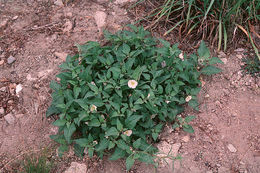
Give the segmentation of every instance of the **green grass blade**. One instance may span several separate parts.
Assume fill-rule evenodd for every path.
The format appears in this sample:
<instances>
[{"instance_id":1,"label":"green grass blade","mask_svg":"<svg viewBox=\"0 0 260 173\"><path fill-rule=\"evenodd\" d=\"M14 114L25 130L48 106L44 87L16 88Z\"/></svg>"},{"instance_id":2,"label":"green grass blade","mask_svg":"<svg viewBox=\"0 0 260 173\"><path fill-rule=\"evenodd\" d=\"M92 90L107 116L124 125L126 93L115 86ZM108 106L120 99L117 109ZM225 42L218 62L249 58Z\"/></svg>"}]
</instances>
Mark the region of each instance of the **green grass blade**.
<instances>
[{"instance_id":1,"label":"green grass blade","mask_svg":"<svg viewBox=\"0 0 260 173\"><path fill-rule=\"evenodd\" d=\"M223 24L223 28L224 38L224 51L226 51L227 45L227 33L226 29L225 24Z\"/></svg>"},{"instance_id":2,"label":"green grass blade","mask_svg":"<svg viewBox=\"0 0 260 173\"><path fill-rule=\"evenodd\" d=\"M215 0L211 0L209 7L207 9L206 13L205 13L203 21L206 19L209 12L212 7L213 4Z\"/></svg>"},{"instance_id":3,"label":"green grass blade","mask_svg":"<svg viewBox=\"0 0 260 173\"><path fill-rule=\"evenodd\" d=\"M218 45L218 50L219 52L221 48L222 38L222 22L220 18L219 23L219 29L218 27L219 35L218 37L220 38L217 40L219 40Z\"/></svg>"}]
</instances>

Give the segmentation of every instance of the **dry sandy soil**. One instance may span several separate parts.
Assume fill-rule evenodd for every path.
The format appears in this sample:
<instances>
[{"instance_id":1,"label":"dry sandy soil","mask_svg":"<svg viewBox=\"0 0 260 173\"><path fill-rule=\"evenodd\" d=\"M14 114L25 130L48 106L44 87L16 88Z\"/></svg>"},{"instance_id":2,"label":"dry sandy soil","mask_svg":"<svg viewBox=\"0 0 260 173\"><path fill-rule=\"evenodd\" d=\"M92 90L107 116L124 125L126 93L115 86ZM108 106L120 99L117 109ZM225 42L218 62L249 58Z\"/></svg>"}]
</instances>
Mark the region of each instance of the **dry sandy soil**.
<instances>
[{"instance_id":1,"label":"dry sandy soil","mask_svg":"<svg viewBox=\"0 0 260 173\"><path fill-rule=\"evenodd\" d=\"M55 75L59 72L58 65L63 62L67 54L74 54L76 50L75 43L82 44L88 41L98 41L102 39L102 29L107 29L114 32L132 21L121 4L105 0L89 1L78 0L70 1L63 5L59 1L45 0L23 0L19 1L7 0L0 0L0 172L19 172L20 168L18 163L27 155L34 153L38 154L48 150L48 158L55 161L55 169L51 172L64 172L73 161L85 164L89 173L97 173L101 172L114 173L126 172L123 160L112 162L105 158L103 161L97 158L81 160L73 156L73 152L69 152L62 159L56 156L56 144L49 139L49 135L56 133L57 129L51 125L52 119L45 119L45 112L51 101L51 91L49 87L50 80L55 79ZM222 73L209 78L203 78L205 84L200 94L200 112L186 111L198 116L192 123L196 133L191 134L166 128L160 137L160 141L157 145L161 151L167 152L172 148L173 155L180 154L182 159L174 162L174 166L161 163L157 171L163 173L235 173L260 173L260 94L259 89L260 81L249 76L243 76L240 70L241 60L247 50L242 48L227 55L220 54L225 64L218 66L224 69ZM136 163L130 172L150 173L156 171L153 167L140 163ZM16 90L22 85L22 91Z\"/></svg>"}]
</instances>

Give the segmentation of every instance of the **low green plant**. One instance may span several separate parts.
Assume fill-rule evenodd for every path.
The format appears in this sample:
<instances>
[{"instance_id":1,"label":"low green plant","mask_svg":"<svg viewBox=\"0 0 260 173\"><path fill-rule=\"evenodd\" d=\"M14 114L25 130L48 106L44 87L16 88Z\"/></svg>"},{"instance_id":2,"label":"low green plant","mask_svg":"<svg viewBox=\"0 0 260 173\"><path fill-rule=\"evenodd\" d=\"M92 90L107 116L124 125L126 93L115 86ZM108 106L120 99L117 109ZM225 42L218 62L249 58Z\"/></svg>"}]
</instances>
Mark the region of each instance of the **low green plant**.
<instances>
[{"instance_id":1,"label":"low green plant","mask_svg":"<svg viewBox=\"0 0 260 173\"><path fill-rule=\"evenodd\" d=\"M257 56L252 57L248 56L248 57L242 59L242 60L244 64L244 65L241 66L242 71L246 74L249 74L254 77L260 77L260 59L258 58L257 57Z\"/></svg>"},{"instance_id":2,"label":"low green plant","mask_svg":"<svg viewBox=\"0 0 260 173\"><path fill-rule=\"evenodd\" d=\"M48 162L47 158L44 156L27 156L25 160L22 165L23 165L23 171L21 172L28 173L49 173L52 167L52 163L50 162Z\"/></svg>"},{"instance_id":3,"label":"low green plant","mask_svg":"<svg viewBox=\"0 0 260 173\"><path fill-rule=\"evenodd\" d=\"M108 41L107 45L103 46L96 42L89 42L84 45L78 45L79 54L72 57L68 56L65 63L60 66L62 72L56 76L61 80L58 82L52 81L50 85L54 92L52 94L52 103L47 112L47 116L55 114L60 116L53 124L59 127L59 134L51 136L52 139L61 144L58 151L62 157L63 152L68 150L68 145L74 144L74 148L77 155L83 156L85 150L91 158L95 152L101 158L105 155L110 155L110 160L116 160L122 158L126 158L126 167L128 171L137 160L151 164L155 164L155 161L157 149L152 144L157 141L160 133L166 123L173 123L179 121L176 116L183 111L186 104L198 110L197 94L199 93L201 84L199 77L201 74L210 75L220 72L222 70L212 65L221 62L217 57L210 58L210 53L203 40L197 54L193 54L188 57L179 50L177 44L172 46L164 40L151 37L149 32L140 27L130 26L132 31L120 31L115 34L111 34L105 31L105 36ZM192 128L183 124L184 130L192 132L185 127Z\"/></svg>"}]
</instances>

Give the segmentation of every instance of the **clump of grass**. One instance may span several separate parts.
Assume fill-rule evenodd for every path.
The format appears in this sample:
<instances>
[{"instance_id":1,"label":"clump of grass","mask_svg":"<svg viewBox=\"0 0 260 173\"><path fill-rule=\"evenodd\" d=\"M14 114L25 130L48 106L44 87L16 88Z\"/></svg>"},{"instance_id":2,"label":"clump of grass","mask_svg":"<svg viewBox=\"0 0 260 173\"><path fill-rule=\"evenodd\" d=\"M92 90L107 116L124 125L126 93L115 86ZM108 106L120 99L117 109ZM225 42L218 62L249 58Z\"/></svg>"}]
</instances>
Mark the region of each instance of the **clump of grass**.
<instances>
[{"instance_id":1,"label":"clump of grass","mask_svg":"<svg viewBox=\"0 0 260 173\"><path fill-rule=\"evenodd\" d=\"M169 34L172 30L177 30L181 39L189 37L195 39L201 39L209 41L209 42L218 46L218 50L222 49L226 50L228 42L232 42L240 30L246 34L249 41L250 34L246 27L259 24L260 15L257 13L260 9L260 0L158 0L145 1L141 0L135 5L144 5L141 3L145 3L152 8L146 15L145 19L150 22L147 27L154 27L159 24L167 24L168 30L163 34L165 35ZM249 32L254 33L254 28L251 27Z\"/></svg>"},{"instance_id":2,"label":"clump of grass","mask_svg":"<svg viewBox=\"0 0 260 173\"><path fill-rule=\"evenodd\" d=\"M242 71L246 74L249 74L254 77L260 77L260 61L257 57L257 56L253 57L247 57L242 60L244 63L243 67L242 65L241 67Z\"/></svg>"},{"instance_id":3,"label":"clump of grass","mask_svg":"<svg viewBox=\"0 0 260 173\"><path fill-rule=\"evenodd\" d=\"M50 172L52 167L52 163L47 160L46 156L36 156L32 155L34 156L27 156L23 162L22 164L23 170L22 172L25 173L48 173Z\"/></svg>"}]
</instances>

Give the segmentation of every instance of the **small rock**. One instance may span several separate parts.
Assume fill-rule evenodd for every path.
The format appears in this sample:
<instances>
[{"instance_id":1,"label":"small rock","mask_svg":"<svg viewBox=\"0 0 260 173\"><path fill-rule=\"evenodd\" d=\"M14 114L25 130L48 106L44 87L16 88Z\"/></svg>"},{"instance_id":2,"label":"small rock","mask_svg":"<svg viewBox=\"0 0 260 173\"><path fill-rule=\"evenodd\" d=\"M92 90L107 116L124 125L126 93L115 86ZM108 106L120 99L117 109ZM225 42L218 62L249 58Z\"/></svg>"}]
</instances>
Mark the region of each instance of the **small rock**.
<instances>
[{"instance_id":1,"label":"small rock","mask_svg":"<svg viewBox=\"0 0 260 173\"><path fill-rule=\"evenodd\" d=\"M16 58L12 56L11 56L7 59L7 63L10 64L12 64L15 60L16 62Z\"/></svg>"},{"instance_id":2,"label":"small rock","mask_svg":"<svg viewBox=\"0 0 260 173\"><path fill-rule=\"evenodd\" d=\"M10 113L6 115L5 114L4 118L7 122L9 124L14 124L15 120L14 116Z\"/></svg>"},{"instance_id":3,"label":"small rock","mask_svg":"<svg viewBox=\"0 0 260 173\"><path fill-rule=\"evenodd\" d=\"M207 95L206 93L205 98L209 98L210 97L208 93Z\"/></svg>"},{"instance_id":4,"label":"small rock","mask_svg":"<svg viewBox=\"0 0 260 173\"><path fill-rule=\"evenodd\" d=\"M189 142L190 138L189 136L184 136L182 139L182 141L186 143Z\"/></svg>"},{"instance_id":5,"label":"small rock","mask_svg":"<svg viewBox=\"0 0 260 173\"><path fill-rule=\"evenodd\" d=\"M38 79L36 78L34 78L30 75L32 74L28 74L26 78L28 81L34 81Z\"/></svg>"},{"instance_id":6,"label":"small rock","mask_svg":"<svg viewBox=\"0 0 260 173\"><path fill-rule=\"evenodd\" d=\"M72 17L73 15L73 13L72 12L68 12L64 15L67 17Z\"/></svg>"},{"instance_id":7,"label":"small rock","mask_svg":"<svg viewBox=\"0 0 260 173\"><path fill-rule=\"evenodd\" d=\"M73 25L71 21L69 21L69 20L65 22L63 31L64 33L69 32L73 29Z\"/></svg>"},{"instance_id":8,"label":"small rock","mask_svg":"<svg viewBox=\"0 0 260 173\"><path fill-rule=\"evenodd\" d=\"M221 108L222 106L221 102L217 100L215 103L217 106Z\"/></svg>"},{"instance_id":9,"label":"small rock","mask_svg":"<svg viewBox=\"0 0 260 173\"><path fill-rule=\"evenodd\" d=\"M105 21L106 21L107 14L105 12L101 11L97 11L94 16L95 21L96 21L97 26L100 32L102 28L103 27L104 27L106 23Z\"/></svg>"},{"instance_id":10,"label":"small rock","mask_svg":"<svg viewBox=\"0 0 260 173\"><path fill-rule=\"evenodd\" d=\"M233 51L237 52L241 52L245 51L245 49L241 48L239 48Z\"/></svg>"},{"instance_id":11,"label":"small rock","mask_svg":"<svg viewBox=\"0 0 260 173\"><path fill-rule=\"evenodd\" d=\"M62 53L58 52L55 52L54 55L64 61L66 61L66 59L68 55L67 53L61 52Z\"/></svg>"},{"instance_id":12,"label":"small rock","mask_svg":"<svg viewBox=\"0 0 260 173\"><path fill-rule=\"evenodd\" d=\"M115 3L115 4L122 5L123 5L129 2L133 2L137 0L116 0Z\"/></svg>"},{"instance_id":13,"label":"small rock","mask_svg":"<svg viewBox=\"0 0 260 173\"><path fill-rule=\"evenodd\" d=\"M225 64L227 64L227 58L222 58L221 61Z\"/></svg>"},{"instance_id":14,"label":"small rock","mask_svg":"<svg viewBox=\"0 0 260 173\"><path fill-rule=\"evenodd\" d=\"M4 109L2 108L0 108L0 115L3 115L4 113Z\"/></svg>"},{"instance_id":15,"label":"small rock","mask_svg":"<svg viewBox=\"0 0 260 173\"><path fill-rule=\"evenodd\" d=\"M4 64L4 60L1 60L0 63L0 65L3 65Z\"/></svg>"},{"instance_id":16,"label":"small rock","mask_svg":"<svg viewBox=\"0 0 260 173\"><path fill-rule=\"evenodd\" d=\"M214 173L212 172L214 171L210 170L205 173Z\"/></svg>"},{"instance_id":17,"label":"small rock","mask_svg":"<svg viewBox=\"0 0 260 173\"><path fill-rule=\"evenodd\" d=\"M234 153L238 151L237 150L232 144L228 144L227 147L228 148L230 152Z\"/></svg>"},{"instance_id":18,"label":"small rock","mask_svg":"<svg viewBox=\"0 0 260 173\"><path fill-rule=\"evenodd\" d=\"M6 87L2 87L1 89L0 87L0 91L5 92L6 91Z\"/></svg>"},{"instance_id":19,"label":"small rock","mask_svg":"<svg viewBox=\"0 0 260 173\"><path fill-rule=\"evenodd\" d=\"M7 25L8 21L8 19L5 19L1 21L0 24L0 28L5 27Z\"/></svg>"},{"instance_id":20,"label":"small rock","mask_svg":"<svg viewBox=\"0 0 260 173\"><path fill-rule=\"evenodd\" d=\"M55 5L60 6L64 6L63 1L61 0L55 0L54 3Z\"/></svg>"},{"instance_id":21,"label":"small rock","mask_svg":"<svg viewBox=\"0 0 260 173\"><path fill-rule=\"evenodd\" d=\"M239 59L242 59L244 57L242 55L238 54L235 56Z\"/></svg>"},{"instance_id":22,"label":"small rock","mask_svg":"<svg viewBox=\"0 0 260 173\"><path fill-rule=\"evenodd\" d=\"M64 172L67 173L86 173L87 172L87 168L85 164L81 164L76 162L72 162L70 167Z\"/></svg>"},{"instance_id":23,"label":"small rock","mask_svg":"<svg viewBox=\"0 0 260 173\"><path fill-rule=\"evenodd\" d=\"M19 83L16 87L16 94L19 95L19 92L23 91L22 90L22 85L20 84Z\"/></svg>"},{"instance_id":24,"label":"small rock","mask_svg":"<svg viewBox=\"0 0 260 173\"><path fill-rule=\"evenodd\" d=\"M18 19L18 16L15 16L11 19L14 20Z\"/></svg>"},{"instance_id":25,"label":"small rock","mask_svg":"<svg viewBox=\"0 0 260 173\"><path fill-rule=\"evenodd\" d=\"M23 114L17 114L14 116L18 119L23 117L25 115Z\"/></svg>"},{"instance_id":26,"label":"small rock","mask_svg":"<svg viewBox=\"0 0 260 173\"><path fill-rule=\"evenodd\" d=\"M38 78L44 78L48 76L53 70L54 69L46 69L48 70L40 71L38 74Z\"/></svg>"},{"instance_id":27,"label":"small rock","mask_svg":"<svg viewBox=\"0 0 260 173\"><path fill-rule=\"evenodd\" d=\"M217 57L224 58L226 57L226 54L222 51L221 50L218 54L220 55Z\"/></svg>"}]
</instances>

